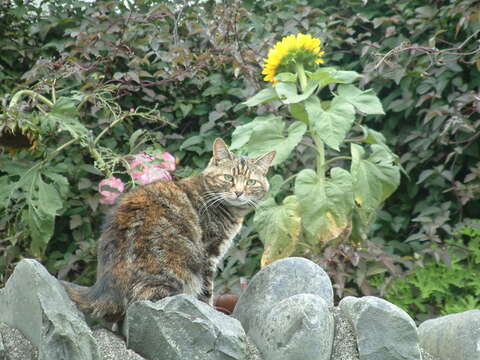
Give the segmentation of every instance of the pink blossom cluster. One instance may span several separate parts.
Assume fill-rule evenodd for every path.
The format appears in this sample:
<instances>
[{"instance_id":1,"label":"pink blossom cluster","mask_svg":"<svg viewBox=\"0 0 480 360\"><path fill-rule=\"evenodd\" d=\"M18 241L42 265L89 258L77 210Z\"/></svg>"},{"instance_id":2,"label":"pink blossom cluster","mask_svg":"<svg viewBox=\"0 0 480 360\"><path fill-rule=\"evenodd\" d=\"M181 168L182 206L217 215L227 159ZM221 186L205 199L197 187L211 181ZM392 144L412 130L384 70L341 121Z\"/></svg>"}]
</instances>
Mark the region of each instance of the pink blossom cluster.
<instances>
[{"instance_id":1,"label":"pink blossom cluster","mask_svg":"<svg viewBox=\"0 0 480 360\"><path fill-rule=\"evenodd\" d=\"M145 153L138 154L128 161L128 172L132 178L134 180L140 184L144 185L161 180L171 180L172 178L170 172L175 170L176 166L175 157L167 152L161 153L163 154L153 156ZM118 196L125 190L125 186L121 179L112 176L112 177L102 180L98 186L98 190L102 197L99 203L106 204L113 204Z\"/></svg>"}]
</instances>

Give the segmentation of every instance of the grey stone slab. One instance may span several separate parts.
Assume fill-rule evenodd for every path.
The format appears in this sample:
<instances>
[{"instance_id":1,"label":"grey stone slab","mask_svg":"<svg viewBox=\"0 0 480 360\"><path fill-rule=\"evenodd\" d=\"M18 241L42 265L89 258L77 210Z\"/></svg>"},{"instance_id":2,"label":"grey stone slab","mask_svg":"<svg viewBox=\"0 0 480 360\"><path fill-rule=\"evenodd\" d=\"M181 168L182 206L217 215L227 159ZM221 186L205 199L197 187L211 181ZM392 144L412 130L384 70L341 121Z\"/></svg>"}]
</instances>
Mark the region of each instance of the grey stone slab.
<instances>
[{"instance_id":1,"label":"grey stone slab","mask_svg":"<svg viewBox=\"0 0 480 360\"><path fill-rule=\"evenodd\" d=\"M324 299L316 295L308 294L298 294L285 299L273 307L264 320L263 324L255 331L256 335L252 336L262 355L265 360L290 360L303 359L330 360L334 331L334 323L333 316Z\"/></svg>"},{"instance_id":2,"label":"grey stone slab","mask_svg":"<svg viewBox=\"0 0 480 360\"><path fill-rule=\"evenodd\" d=\"M343 311L355 329L360 360L421 360L420 348L418 334L416 326L413 320L406 312L395 305L385 300L371 296L367 296L362 298L346 297L340 301L339 306L340 310Z\"/></svg>"},{"instance_id":3,"label":"grey stone slab","mask_svg":"<svg viewBox=\"0 0 480 360\"><path fill-rule=\"evenodd\" d=\"M435 358L439 360L476 360L480 359L480 310L471 310L465 312L443 316L435 319L428 320L419 325L419 330L420 342L423 348Z\"/></svg>"},{"instance_id":4,"label":"grey stone slab","mask_svg":"<svg viewBox=\"0 0 480 360\"><path fill-rule=\"evenodd\" d=\"M133 304L128 308L124 330L127 337L127 346L139 354L151 360L243 360L247 358L246 341L245 333L240 324L237 320L217 311L208 305L188 295L183 294L163 299L155 303L148 301L140 301Z\"/></svg>"},{"instance_id":5,"label":"grey stone slab","mask_svg":"<svg viewBox=\"0 0 480 360\"><path fill-rule=\"evenodd\" d=\"M233 316L241 322L247 334L249 334L251 329L258 328L269 311L279 302L291 296L299 294L311 294L319 296L324 299L328 306L333 306L333 290L330 279L324 270L319 266L311 261L304 258L293 257L276 261L263 269L253 277L244 293L241 295L236 305Z\"/></svg>"},{"instance_id":6,"label":"grey stone slab","mask_svg":"<svg viewBox=\"0 0 480 360\"><path fill-rule=\"evenodd\" d=\"M61 284L37 261L30 259L25 259L18 263L13 273L2 290L0 288L0 321L20 330L22 334L38 348L40 360L62 359L77 360L95 360L100 359L96 342L82 314L70 299Z\"/></svg>"}]
</instances>

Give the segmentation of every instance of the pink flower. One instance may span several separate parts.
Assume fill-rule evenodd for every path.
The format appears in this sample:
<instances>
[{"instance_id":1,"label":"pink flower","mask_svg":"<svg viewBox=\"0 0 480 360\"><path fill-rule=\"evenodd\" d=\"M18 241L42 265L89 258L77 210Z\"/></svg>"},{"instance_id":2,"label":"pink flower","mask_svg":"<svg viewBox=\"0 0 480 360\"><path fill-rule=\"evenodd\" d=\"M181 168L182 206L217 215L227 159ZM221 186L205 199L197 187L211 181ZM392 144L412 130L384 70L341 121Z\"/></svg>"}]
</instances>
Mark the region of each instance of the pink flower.
<instances>
[{"instance_id":1,"label":"pink flower","mask_svg":"<svg viewBox=\"0 0 480 360\"><path fill-rule=\"evenodd\" d=\"M129 172L133 179L143 185L159 180L171 180L172 178L168 171L172 171L175 170L175 157L166 152L159 155L153 156L143 153L138 154L134 156L133 160L129 161ZM162 162L157 164L158 160L162 160Z\"/></svg>"},{"instance_id":2,"label":"pink flower","mask_svg":"<svg viewBox=\"0 0 480 360\"><path fill-rule=\"evenodd\" d=\"M166 181L172 180L170 173L166 170L153 165L153 166L146 167L143 172L138 175L137 175L133 178L141 184L144 185L160 180L168 180Z\"/></svg>"},{"instance_id":3,"label":"pink flower","mask_svg":"<svg viewBox=\"0 0 480 360\"><path fill-rule=\"evenodd\" d=\"M108 204L110 205L114 203L116 198L124 191L124 183L119 179L115 177L111 177L101 181L98 186L98 192L104 197L99 202L103 204Z\"/></svg>"},{"instance_id":4,"label":"pink flower","mask_svg":"<svg viewBox=\"0 0 480 360\"><path fill-rule=\"evenodd\" d=\"M163 168L169 171L174 171L176 168L176 161L175 157L171 154L167 152L165 152L160 155L157 155L156 158L161 159L163 159L163 162L159 165Z\"/></svg>"}]
</instances>

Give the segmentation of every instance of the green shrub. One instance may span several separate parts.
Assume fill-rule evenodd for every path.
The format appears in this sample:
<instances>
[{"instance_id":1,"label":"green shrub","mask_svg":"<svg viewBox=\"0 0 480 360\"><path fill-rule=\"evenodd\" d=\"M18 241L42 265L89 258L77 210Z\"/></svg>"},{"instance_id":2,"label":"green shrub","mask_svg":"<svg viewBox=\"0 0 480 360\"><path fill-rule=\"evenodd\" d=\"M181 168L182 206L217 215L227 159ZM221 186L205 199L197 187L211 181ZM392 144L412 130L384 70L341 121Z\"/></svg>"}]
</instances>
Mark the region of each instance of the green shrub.
<instances>
[{"instance_id":1,"label":"green shrub","mask_svg":"<svg viewBox=\"0 0 480 360\"><path fill-rule=\"evenodd\" d=\"M0 129L17 130L0 147L0 272L4 281L16 262L23 256L36 256L48 266L51 272L84 283L92 282L95 270L95 243L106 207L98 206L98 183L110 172L123 177L122 156L147 150L168 151L179 159L178 176L187 176L201 169L208 160L211 143L218 135L228 140L234 130L252 121L256 116L281 110L273 106L262 106L253 110L237 105L261 89L261 64L269 48L285 35L300 32L322 38L327 64L363 74L359 88L373 88L381 100L386 113L385 117L368 119L368 127L384 134L408 176L403 176L398 190L386 202L369 231L367 240L359 244L328 243L308 255L323 266L334 280L337 295L383 295L393 273L398 278L406 269L414 269L431 250L440 251L456 226L468 218L480 218L480 209L474 202L480 192L480 156L478 98L480 55L477 40L480 28L479 10L475 0L443 1L398 0L374 1L285 0L204 2L200 3L143 0L132 2L103 1L85 2L76 0L31 2L8 0L0 3ZM51 107L29 97L21 98L13 110L6 112L14 94L26 88L48 99L67 99L78 114L73 115L95 137L106 131L97 144L107 166L102 166L92 149L79 143L60 148L74 138L68 131L57 132L55 121L39 122L39 118L50 118ZM262 246L250 217L217 282L225 289L238 282L238 276L250 276L258 269ZM21 186L6 197L3 189L10 188L33 167L42 162L41 180L50 193L54 183L59 197L45 211L51 215L42 221L48 231L31 234L37 223L28 221L28 192ZM273 171L285 179L305 168L312 168L315 159L300 145L290 158ZM116 113L157 111L155 118L128 118L109 129L115 117L107 106L114 106ZM3 149L14 141L35 151ZM292 190L285 185L277 200ZM41 251L32 252L32 244L40 244ZM375 273L377 282L370 284ZM79 99L90 99L81 105Z\"/></svg>"},{"instance_id":2,"label":"green shrub","mask_svg":"<svg viewBox=\"0 0 480 360\"><path fill-rule=\"evenodd\" d=\"M480 278L478 274L480 270L480 221L462 227L455 233L456 237L448 241L442 250L432 248L430 253L438 257L429 256L424 259L422 265L414 268L405 278L394 279L387 289L386 294L386 299L398 305L418 319L422 319L438 314L450 314L478 308L480 304ZM377 282L383 279L374 279L373 283Z\"/></svg>"}]
</instances>

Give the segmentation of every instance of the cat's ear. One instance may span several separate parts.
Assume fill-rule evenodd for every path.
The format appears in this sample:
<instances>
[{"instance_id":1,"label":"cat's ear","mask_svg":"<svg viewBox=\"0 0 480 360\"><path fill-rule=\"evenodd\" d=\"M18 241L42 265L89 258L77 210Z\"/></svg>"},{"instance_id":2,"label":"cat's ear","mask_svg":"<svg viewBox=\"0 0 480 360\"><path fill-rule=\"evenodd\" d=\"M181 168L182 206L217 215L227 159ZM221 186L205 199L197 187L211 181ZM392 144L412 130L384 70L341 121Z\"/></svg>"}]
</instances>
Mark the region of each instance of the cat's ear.
<instances>
[{"instance_id":1,"label":"cat's ear","mask_svg":"<svg viewBox=\"0 0 480 360\"><path fill-rule=\"evenodd\" d=\"M220 138L216 138L213 144L213 158L215 159L215 163L225 159L232 159L232 155L224 141Z\"/></svg>"},{"instance_id":2,"label":"cat's ear","mask_svg":"<svg viewBox=\"0 0 480 360\"><path fill-rule=\"evenodd\" d=\"M260 167L263 171L265 175L268 171L268 169L273 161L275 157L276 153L275 151L272 151L268 153L258 157L254 159L254 163Z\"/></svg>"}]
</instances>

